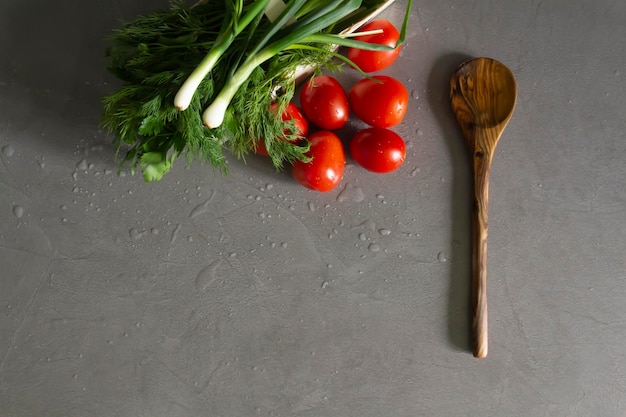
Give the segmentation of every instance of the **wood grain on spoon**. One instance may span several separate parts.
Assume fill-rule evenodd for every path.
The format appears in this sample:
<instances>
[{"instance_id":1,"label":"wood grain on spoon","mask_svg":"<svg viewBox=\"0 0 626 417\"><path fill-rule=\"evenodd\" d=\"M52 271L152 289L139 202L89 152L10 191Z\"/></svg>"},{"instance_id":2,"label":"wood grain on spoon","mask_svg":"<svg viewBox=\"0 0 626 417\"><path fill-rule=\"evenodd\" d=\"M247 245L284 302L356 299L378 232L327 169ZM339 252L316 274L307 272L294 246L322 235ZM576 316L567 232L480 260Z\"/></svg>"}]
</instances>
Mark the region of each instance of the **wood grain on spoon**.
<instances>
[{"instance_id":1,"label":"wood grain on spoon","mask_svg":"<svg viewBox=\"0 0 626 417\"><path fill-rule=\"evenodd\" d=\"M471 152L473 161L474 185L474 196L472 230L473 237L472 282L472 304L473 314L472 329L474 341L473 352L475 357L482 358L487 357L488 347L487 261L488 213L488 198L490 169L493 153L500 137L511 117L515 106L517 91L516 83L513 75L509 69L498 61L488 58L476 58L461 64L452 77L450 94L453 111Z\"/></svg>"}]
</instances>

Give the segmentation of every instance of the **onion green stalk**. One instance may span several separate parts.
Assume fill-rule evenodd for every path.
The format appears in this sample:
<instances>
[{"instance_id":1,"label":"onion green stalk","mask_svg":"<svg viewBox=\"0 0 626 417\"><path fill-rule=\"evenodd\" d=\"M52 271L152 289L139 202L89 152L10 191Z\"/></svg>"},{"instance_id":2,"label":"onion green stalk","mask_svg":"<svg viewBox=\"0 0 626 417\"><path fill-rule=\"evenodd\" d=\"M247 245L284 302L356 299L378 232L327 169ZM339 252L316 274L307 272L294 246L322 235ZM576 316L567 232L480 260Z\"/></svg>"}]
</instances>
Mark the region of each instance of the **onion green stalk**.
<instances>
[{"instance_id":1,"label":"onion green stalk","mask_svg":"<svg viewBox=\"0 0 626 417\"><path fill-rule=\"evenodd\" d=\"M214 68L216 63L224 54L228 48L239 34L259 15L264 11L270 0L261 0L255 1L245 15L241 16L240 14L243 10L243 0L238 0L236 4L231 6L233 13L231 21L226 20L224 25L214 45L209 51L197 68L193 71L179 90L175 97L174 102L175 106L180 110L186 110L189 106L193 95L206 75Z\"/></svg>"}]
</instances>

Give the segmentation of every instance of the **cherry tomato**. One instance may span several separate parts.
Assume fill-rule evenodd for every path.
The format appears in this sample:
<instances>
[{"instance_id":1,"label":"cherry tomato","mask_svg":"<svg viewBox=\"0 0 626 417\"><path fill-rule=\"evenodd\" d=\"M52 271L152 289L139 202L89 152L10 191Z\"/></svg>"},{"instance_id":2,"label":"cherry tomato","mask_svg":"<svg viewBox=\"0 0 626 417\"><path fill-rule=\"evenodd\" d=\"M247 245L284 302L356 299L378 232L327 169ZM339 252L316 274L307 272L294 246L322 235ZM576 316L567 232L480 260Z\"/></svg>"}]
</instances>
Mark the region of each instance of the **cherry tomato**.
<instances>
[{"instance_id":1,"label":"cherry tomato","mask_svg":"<svg viewBox=\"0 0 626 417\"><path fill-rule=\"evenodd\" d=\"M308 122L300 110L295 104L290 102L286 107L281 116L282 120L285 121L293 120L295 129L293 133L301 137L305 137L308 133ZM259 155L265 156L269 156L264 140L260 140L254 152ZM270 111L275 111L277 106L274 102L270 107ZM284 131L285 134L289 134L287 127Z\"/></svg>"},{"instance_id":2,"label":"cherry tomato","mask_svg":"<svg viewBox=\"0 0 626 417\"><path fill-rule=\"evenodd\" d=\"M347 57L356 64L361 69L366 72L372 72L381 70L388 67L396 60L399 55L401 50L401 45L396 48L388 51L376 51L354 48L349 48ZM357 40L369 43L381 44L394 47L400 37L400 33L392 23L385 19L377 19L363 26L358 32L362 32L380 29L384 32L377 34L358 36Z\"/></svg>"},{"instance_id":3,"label":"cherry tomato","mask_svg":"<svg viewBox=\"0 0 626 417\"><path fill-rule=\"evenodd\" d=\"M396 133L390 130L382 128L372 127L360 131L355 134L350 143L350 149L353 159L360 165L367 170L379 173L387 173L396 170L404 161L406 154L406 148L404 140Z\"/></svg>"},{"instance_id":4,"label":"cherry tomato","mask_svg":"<svg viewBox=\"0 0 626 417\"><path fill-rule=\"evenodd\" d=\"M341 128L347 121L349 117L349 112L348 99L345 91L339 82L333 77L323 75L311 78L302 88L300 96L300 104L305 115L310 122L322 129L329 130L333 130Z\"/></svg>"},{"instance_id":5,"label":"cherry tomato","mask_svg":"<svg viewBox=\"0 0 626 417\"><path fill-rule=\"evenodd\" d=\"M406 113L408 104L408 92L405 86L401 82L394 78L387 76L377 75L372 77L374 79L365 78L356 83L351 89L349 93L349 101L350 107L358 118L371 126L376 127L387 128L396 125L402 121Z\"/></svg>"},{"instance_id":6,"label":"cherry tomato","mask_svg":"<svg viewBox=\"0 0 626 417\"><path fill-rule=\"evenodd\" d=\"M345 165L345 157L342 144L340 140L334 133L327 131L318 131L309 136L309 140L311 145L310 150L307 155L313 159L307 163L297 160L293 166L292 174L296 181L307 188L318 191L324 192L329 191L336 187L342 179Z\"/></svg>"}]
</instances>

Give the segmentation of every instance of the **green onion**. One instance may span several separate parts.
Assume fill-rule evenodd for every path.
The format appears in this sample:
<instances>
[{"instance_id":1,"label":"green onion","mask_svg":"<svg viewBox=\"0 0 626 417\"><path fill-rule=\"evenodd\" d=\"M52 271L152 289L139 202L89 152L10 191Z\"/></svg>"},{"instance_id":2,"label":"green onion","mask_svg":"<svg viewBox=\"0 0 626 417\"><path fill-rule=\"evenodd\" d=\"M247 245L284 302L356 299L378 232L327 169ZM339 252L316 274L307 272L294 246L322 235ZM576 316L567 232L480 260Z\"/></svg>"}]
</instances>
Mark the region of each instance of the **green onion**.
<instances>
[{"instance_id":1,"label":"green onion","mask_svg":"<svg viewBox=\"0 0 626 417\"><path fill-rule=\"evenodd\" d=\"M265 10L269 0L263 0L255 1L246 14L242 17L237 12L241 13L243 6L243 0L238 0L236 4L231 6L233 12L231 21L226 21L215 43L200 64L189 76L176 95L174 101L175 106L180 110L184 110L188 108L192 99L193 95L206 75L214 68L216 63L225 52L237 36L261 13ZM226 5L230 5L228 1Z\"/></svg>"},{"instance_id":2,"label":"green onion","mask_svg":"<svg viewBox=\"0 0 626 417\"><path fill-rule=\"evenodd\" d=\"M229 105L240 86L246 82L256 67L278 54L283 50L297 48L299 43L311 43L334 44L371 50L388 50L396 48L383 45L367 43L348 38L355 35L346 35L321 33L324 29L358 9L361 5L361 0L337 0L329 2L319 2L318 7L311 10L303 20L283 28L283 24L296 14L306 1L302 0L292 0L274 23L264 38L256 45L251 54L228 80L221 91L203 113L203 123L209 128L218 128L222 123ZM398 44L404 41L405 28L404 26ZM276 40L263 48L263 45L271 38ZM407 10L410 10L412 1L408 0ZM299 45L304 49L310 48L305 45ZM405 26L409 18L405 17Z\"/></svg>"}]
</instances>

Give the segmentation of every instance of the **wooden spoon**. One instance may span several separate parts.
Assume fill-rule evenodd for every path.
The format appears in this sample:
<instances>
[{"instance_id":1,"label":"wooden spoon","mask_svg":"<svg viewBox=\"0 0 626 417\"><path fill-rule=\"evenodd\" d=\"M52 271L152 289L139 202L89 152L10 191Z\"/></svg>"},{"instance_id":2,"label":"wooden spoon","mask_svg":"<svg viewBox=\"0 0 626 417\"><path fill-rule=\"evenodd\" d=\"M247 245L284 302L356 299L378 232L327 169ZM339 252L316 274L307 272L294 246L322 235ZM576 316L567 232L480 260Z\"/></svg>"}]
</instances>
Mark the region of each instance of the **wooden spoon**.
<instances>
[{"instance_id":1,"label":"wooden spoon","mask_svg":"<svg viewBox=\"0 0 626 417\"><path fill-rule=\"evenodd\" d=\"M460 65L452 77L450 94L453 111L472 154L474 181L474 195L472 229L473 236L472 297L473 320L472 324L473 340L473 355L481 359L487 356L488 346L487 264L488 210L488 194L490 170L493 153L500 137L511 117L515 106L517 91L516 81L511 71L501 63L489 58L475 58Z\"/></svg>"}]
</instances>

